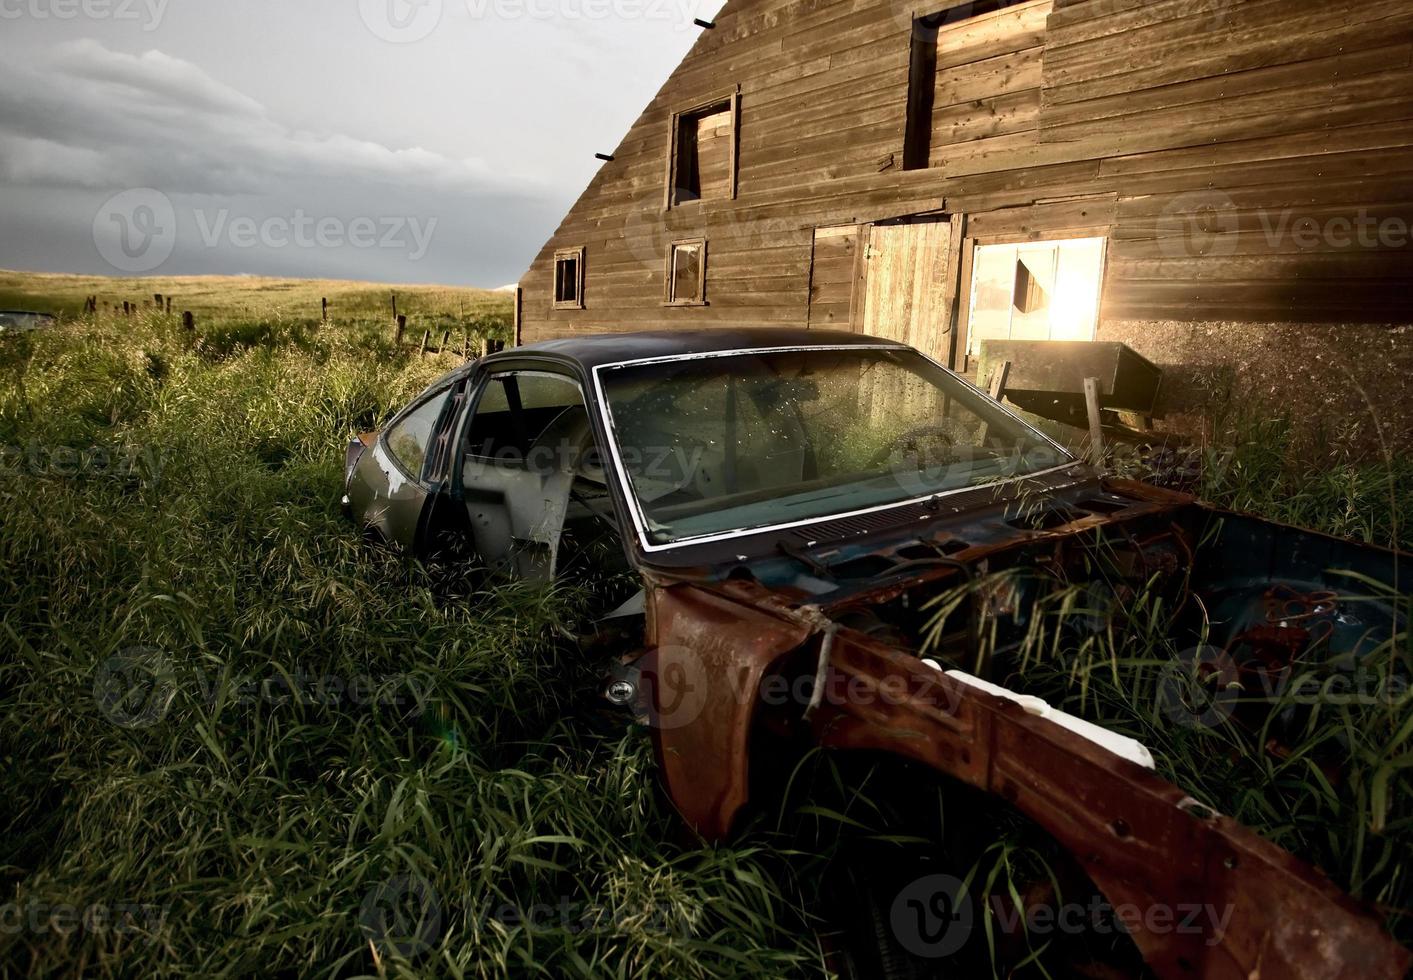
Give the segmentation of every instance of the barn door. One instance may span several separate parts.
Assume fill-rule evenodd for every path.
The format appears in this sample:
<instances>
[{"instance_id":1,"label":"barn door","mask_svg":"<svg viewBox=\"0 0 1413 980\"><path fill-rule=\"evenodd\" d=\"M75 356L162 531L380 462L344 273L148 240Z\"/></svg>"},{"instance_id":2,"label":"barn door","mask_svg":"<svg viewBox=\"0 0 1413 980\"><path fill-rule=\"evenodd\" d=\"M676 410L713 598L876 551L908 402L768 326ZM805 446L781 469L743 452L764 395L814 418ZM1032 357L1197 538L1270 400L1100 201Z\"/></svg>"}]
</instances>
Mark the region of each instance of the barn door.
<instances>
[{"instance_id":1,"label":"barn door","mask_svg":"<svg viewBox=\"0 0 1413 980\"><path fill-rule=\"evenodd\" d=\"M862 332L869 335L904 342L946 363L949 355L944 345L950 325L951 297L956 294L949 281L951 223L946 219L872 225L869 229L863 264L864 294Z\"/></svg>"}]
</instances>

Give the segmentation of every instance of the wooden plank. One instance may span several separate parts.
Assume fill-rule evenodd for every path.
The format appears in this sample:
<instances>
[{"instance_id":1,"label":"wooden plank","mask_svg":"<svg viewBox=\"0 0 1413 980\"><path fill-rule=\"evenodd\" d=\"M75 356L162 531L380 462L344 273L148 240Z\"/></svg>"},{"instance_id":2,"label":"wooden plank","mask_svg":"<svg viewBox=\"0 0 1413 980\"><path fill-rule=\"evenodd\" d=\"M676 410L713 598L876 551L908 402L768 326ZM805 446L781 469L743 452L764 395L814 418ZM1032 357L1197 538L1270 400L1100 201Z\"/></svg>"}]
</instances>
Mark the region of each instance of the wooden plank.
<instances>
[{"instance_id":1,"label":"wooden plank","mask_svg":"<svg viewBox=\"0 0 1413 980\"><path fill-rule=\"evenodd\" d=\"M1413 46L1402 44L1340 54L1299 63L1193 80L1159 88L1122 92L1116 95L1065 103L1045 102L1041 127L1047 130L1105 119L1127 117L1185 106L1205 106L1218 101L1239 100L1246 96L1292 88L1312 88L1407 66Z\"/></svg>"}]
</instances>

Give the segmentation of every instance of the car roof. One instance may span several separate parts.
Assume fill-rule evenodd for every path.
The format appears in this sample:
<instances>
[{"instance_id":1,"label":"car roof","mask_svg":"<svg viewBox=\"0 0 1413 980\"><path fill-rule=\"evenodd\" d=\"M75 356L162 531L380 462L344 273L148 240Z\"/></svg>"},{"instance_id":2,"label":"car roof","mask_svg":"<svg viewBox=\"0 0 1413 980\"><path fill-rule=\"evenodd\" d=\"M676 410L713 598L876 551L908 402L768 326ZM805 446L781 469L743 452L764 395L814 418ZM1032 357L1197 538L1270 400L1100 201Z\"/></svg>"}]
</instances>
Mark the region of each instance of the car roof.
<instances>
[{"instance_id":1,"label":"car roof","mask_svg":"<svg viewBox=\"0 0 1413 980\"><path fill-rule=\"evenodd\" d=\"M791 327L745 327L741 328L681 329L586 335L545 341L506 350L496 358L536 353L548 354L576 361L587 369L606 364L630 360L723 352L737 350L827 346L884 345L904 347L898 342L840 330L826 330Z\"/></svg>"}]
</instances>

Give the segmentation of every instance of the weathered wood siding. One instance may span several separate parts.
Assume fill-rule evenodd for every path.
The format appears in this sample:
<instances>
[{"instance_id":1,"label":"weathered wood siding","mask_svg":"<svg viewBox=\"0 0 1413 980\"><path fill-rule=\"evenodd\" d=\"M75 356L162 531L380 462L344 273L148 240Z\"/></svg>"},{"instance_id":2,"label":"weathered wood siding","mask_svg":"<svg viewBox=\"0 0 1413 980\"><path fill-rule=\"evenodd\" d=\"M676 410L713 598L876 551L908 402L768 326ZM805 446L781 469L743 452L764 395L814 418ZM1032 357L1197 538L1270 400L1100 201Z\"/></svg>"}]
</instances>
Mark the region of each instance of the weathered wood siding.
<instances>
[{"instance_id":1,"label":"weathered wood siding","mask_svg":"<svg viewBox=\"0 0 1413 980\"><path fill-rule=\"evenodd\" d=\"M967 239L1046 238L1098 233L1110 238L1101 315L1105 321L1413 323L1413 235L1413 2L1396 0L1053 0L1036 0L939 29L928 168L902 171L913 15L934 14L943 4L883 0L730 0L600 170L524 276L523 341L652 325L847 324L856 235L816 235L815 230L934 210L967 215ZM737 196L664 208L671 114L737 90L741 93ZM697 237L708 240L706 306L664 309L664 267L670 241ZM588 250L584 310L552 310L553 252L581 244Z\"/></svg>"}]
</instances>

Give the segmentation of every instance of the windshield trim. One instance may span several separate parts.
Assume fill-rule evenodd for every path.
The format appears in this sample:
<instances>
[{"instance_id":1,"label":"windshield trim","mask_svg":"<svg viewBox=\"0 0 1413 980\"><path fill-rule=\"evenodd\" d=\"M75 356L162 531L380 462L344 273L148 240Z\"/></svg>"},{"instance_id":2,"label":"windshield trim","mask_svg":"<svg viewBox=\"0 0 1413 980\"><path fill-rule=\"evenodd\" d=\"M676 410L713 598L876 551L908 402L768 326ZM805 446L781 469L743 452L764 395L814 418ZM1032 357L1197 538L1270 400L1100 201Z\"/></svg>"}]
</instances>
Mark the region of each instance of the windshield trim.
<instances>
[{"instance_id":1,"label":"windshield trim","mask_svg":"<svg viewBox=\"0 0 1413 980\"><path fill-rule=\"evenodd\" d=\"M913 505L926 501L1035 478L1070 468L1082 462L1071 452L1002 403L993 399L970 381L923 352L905 344L882 342L873 344L800 345L779 347L746 348L631 359L596 365L592 372L596 406L608 437L609 447L621 492L633 523L639 546L645 553L659 553L692 546L728 540L742 536L786 530ZM993 406L1016 421L1029 432L1057 450L1067 461L1044 470L926 494L880 505L822 515L796 521L727 530L680 538L668 543L654 544L648 536L647 521L620 455L618 436L600 373L625 367L721 357L816 351L895 350L915 353L952 378L980 393L992 402Z\"/></svg>"}]
</instances>

